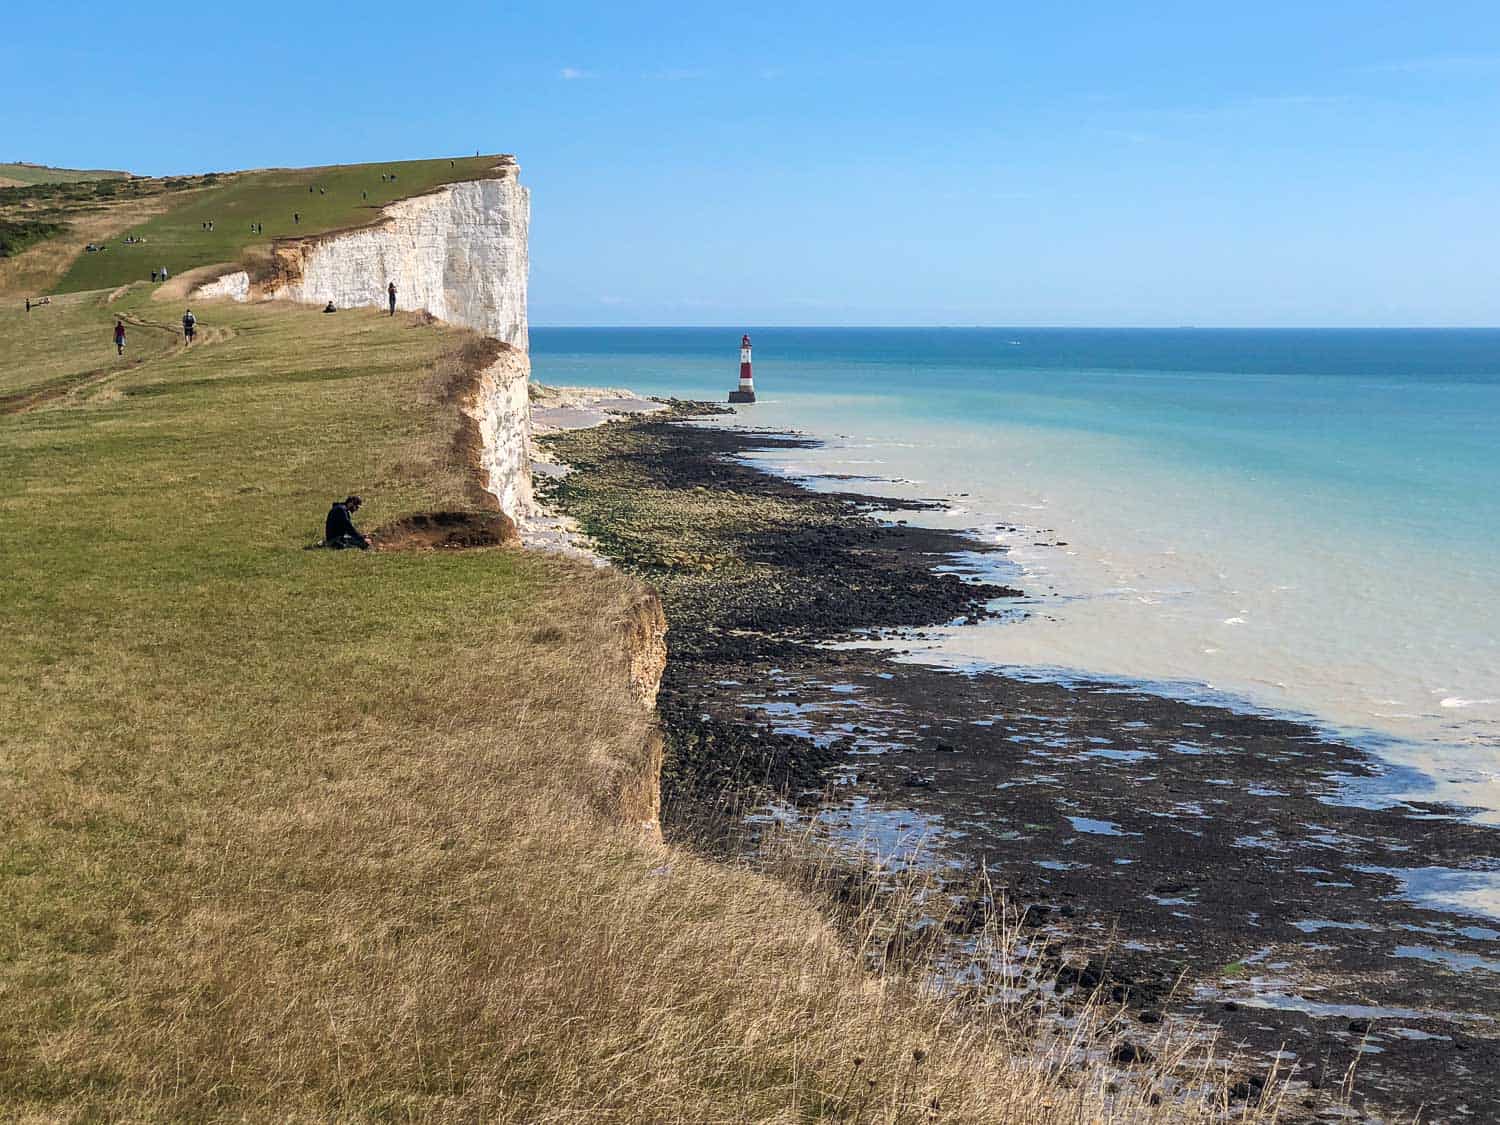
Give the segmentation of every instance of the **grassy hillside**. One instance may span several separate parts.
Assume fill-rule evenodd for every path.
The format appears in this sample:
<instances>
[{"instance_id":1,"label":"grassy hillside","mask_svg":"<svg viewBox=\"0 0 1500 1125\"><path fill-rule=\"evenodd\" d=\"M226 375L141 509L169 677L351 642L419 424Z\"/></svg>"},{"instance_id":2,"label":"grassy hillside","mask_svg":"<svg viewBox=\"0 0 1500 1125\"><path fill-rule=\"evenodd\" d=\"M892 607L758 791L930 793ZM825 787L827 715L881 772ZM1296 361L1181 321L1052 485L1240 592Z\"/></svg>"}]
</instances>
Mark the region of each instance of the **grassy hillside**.
<instances>
[{"instance_id":1,"label":"grassy hillside","mask_svg":"<svg viewBox=\"0 0 1500 1125\"><path fill-rule=\"evenodd\" d=\"M82 170L55 168L26 162L5 163L0 162L0 186L68 183L115 179L126 179L131 176L129 172L104 170Z\"/></svg>"},{"instance_id":2,"label":"grassy hillside","mask_svg":"<svg viewBox=\"0 0 1500 1125\"><path fill-rule=\"evenodd\" d=\"M248 245L267 243L277 236L304 235L371 222L385 203L425 192L444 183L484 176L498 159L493 156L304 169L251 171L198 179L199 190L180 195L166 212L128 228L105 252L80 255L54 288L56 292L101 288L149 278L151 270L165 265L174 275L199 266L236 261ZM124 244L125 234L145 238L145 244ZM263 233L251 232L251 223L262 225ZM215 225L211 232L203 227L208 221Z\"/></svg>"},{"instance_id":3,"label":"grassy hillside","mask_svg":"<svg viewBox=\"0 0 1500 1125\"><path fill-rule=\"evenodd\" d=\"M110 306L105 293L93 292L58 296L26 313L24 305L0 304L0 338L7 352L0 368L0 414L14 406L19 399L48 390L62 390L96 377L120 372L165 353L178 344L175 326L165 323L172 311L160 307L149 311L149 321L136 314L128 314L126 355L118 356L111 338L117 310Z\"/></svg>"},{"instance_id":4,"label":"grassy hillside","mask_svg":"<svg viewBox=\"0 0 1500 1125\"><path fill-rule=\"evenodd\" d=\"M161 179L103 180L0 188L0 257L0 296L19 299L51 292L76 259L84 254L86 243L110 244L127 229L184 202L192 192L201 191L208 177Z\"/></svg>"},{"instance_id":5,"label":"grassy hillside","mask_svg":"<svg viewBox=\"0 0 1500 1125\"><path fill-rule=\"evenodd\" d=\"M202 344L166 346L140 363L0 422L0 521L6 529L0 663L0 1120L966 1121L1208 1120L1201 1104L1172 1097L1152 1108L1150 1075L1113 1092L1110 1072L1073 1066L1093 1027L1080 1017L1077 1042L1055 1042L925 997L898 976L876 980L810 900L777 882L646 841L614 795L647 775L652 723L629 689L623 635L642 593L620 574L514 549L405 554L309 551L330 499L357 490L369 499L362 524L468 503L454 394L478 349L473 335L410 317L260 305L201 305ZM0 318L0 378L13 387L90 369L100 351L95 322L117 313L145 321L158 313L139 285L111 305L103 294L79 295L48 321Z\"/></svg>"}]
</instances>

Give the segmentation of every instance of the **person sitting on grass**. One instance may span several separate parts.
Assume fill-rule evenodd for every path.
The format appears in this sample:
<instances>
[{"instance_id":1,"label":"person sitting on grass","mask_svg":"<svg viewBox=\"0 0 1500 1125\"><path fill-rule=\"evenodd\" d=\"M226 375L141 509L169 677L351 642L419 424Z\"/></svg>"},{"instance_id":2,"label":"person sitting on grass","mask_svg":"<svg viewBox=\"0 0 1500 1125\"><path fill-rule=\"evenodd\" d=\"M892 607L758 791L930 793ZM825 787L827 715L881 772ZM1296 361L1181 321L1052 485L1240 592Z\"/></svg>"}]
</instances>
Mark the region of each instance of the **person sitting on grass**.
<instances>
[{"instance_id":1,"label":"person sitting on grass","mask_svg":"<svg viewBox=\"0 0 1500 1125\"><path fill-rule=\"evenodd\" d=\"M358 549L367 550L370 546L369 540L357 530L351 517L362 505L362 499L356 495L351 495L344 500L333 502L325 521L324 546L330 549Z\"/></svg>"}]
</instances>

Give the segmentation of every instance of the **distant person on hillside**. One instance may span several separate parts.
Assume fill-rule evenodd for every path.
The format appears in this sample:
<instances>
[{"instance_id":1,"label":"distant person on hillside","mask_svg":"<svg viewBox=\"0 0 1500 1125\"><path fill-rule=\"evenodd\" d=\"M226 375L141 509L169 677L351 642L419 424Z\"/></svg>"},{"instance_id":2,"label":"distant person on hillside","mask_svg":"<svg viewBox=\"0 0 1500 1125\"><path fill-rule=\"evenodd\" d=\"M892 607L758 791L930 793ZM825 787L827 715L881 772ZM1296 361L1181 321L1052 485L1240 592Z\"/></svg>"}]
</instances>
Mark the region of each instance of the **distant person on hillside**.
<instances>
[{"instance_id":1,"label":"distant person on hillside","mask_svg":"<svg viewBox=\"0 0 1500 1125\"><path fill-rule=\"evenodd\" d=\"M393 316L396 308L397 292L394 280L388 284L389 315Z\"/></svg>"},{"instance_id":2,"label":"distant person on hillside","mask_svg":"<svg viewBox=\"0 0 1500 1125\"><path fill-rule=\"evenodd\" d=\"M294 211L294 224L300 224L300 213Z\"/></svg>"},{"instance_id":3,"label":"distant person on hillside","mask_svg":"<svg viewBox=\"0 0 1500 1125\"><path fill-rule=\"evenodd\" d=\"M160 270L160 281L165 282L168 278L168 270L164 265Z\"/></svg>"},{"instance_id":4,"label":"distant person on hillside","mask_svg":"<svg viewBox=\"0 0 1500 1125\"><path fill-rule=\"evenodd\" d=\"M361 497L352 495L342 501L334 502L325 520L325 531L324 546L330 549L369 549L369 540L358 531L352 520L352 516L362 505Z\"/></svg>"},{"instance_id":5,"label":"distant person on hillside","mask_svg":"<svg viewBox=\"0 0 1500 1125\"><path fill-rule=\"evenodd\" d=\"M26 311L29 314L31 310L32 306L28 296L25 303Z\"/></svg>"},{"instance_id":6,"label":"distant person on hillside","mask_svg":"<svg viewBox=\"0 0 1500 1125\"><path fill-rule=\"evenodd\" d=\"M182 322L185 340L186 344L190 345L193 341L195 337L196 323L196 318L189 308L185 312L182 318Z\"/></svg>"},{"instance_id":7,"label":"distant person on hillside","mask_svg":"<svg viewBox=\"0 0 1500 1125\"><path fill-rule=\"evenodd\" d=\"M158 272L154 267L151 271L151 281L153 284L157 282Z\"/></svg>"},{"instance_id":8,"label":"distant person on hillside","mask_svg":"<svg viewBox=\"0 0 1500 1125\"><path fill-rule=\"evenodd\" d=\"M118 320L113 331L113 336L114 342L117 348L117 354L122 356L124 349L126 337L126 330L122 320Z\"/></svg>"}]
</instances>

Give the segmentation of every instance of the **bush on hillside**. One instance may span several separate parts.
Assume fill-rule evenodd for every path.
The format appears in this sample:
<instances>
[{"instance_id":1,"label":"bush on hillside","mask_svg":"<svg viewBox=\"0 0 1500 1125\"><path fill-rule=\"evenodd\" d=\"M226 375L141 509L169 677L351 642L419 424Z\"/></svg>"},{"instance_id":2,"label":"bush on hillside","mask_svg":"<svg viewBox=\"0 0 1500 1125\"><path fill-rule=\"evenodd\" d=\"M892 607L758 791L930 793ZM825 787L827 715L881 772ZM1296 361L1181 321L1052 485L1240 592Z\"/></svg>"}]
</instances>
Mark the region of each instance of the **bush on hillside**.
<instances>
[{"instance_id":1,"label":"bush on hillside","mask_svg":"<svg viewBox=\"0 0 1500 1125\"><path fill-rule=\"evenodd\" d=\"M44 221L24 220L0 220L0 258L10 257L18 253L27 246L62 232L65 228L64 224Z\"/></svg>"}]
</instances>

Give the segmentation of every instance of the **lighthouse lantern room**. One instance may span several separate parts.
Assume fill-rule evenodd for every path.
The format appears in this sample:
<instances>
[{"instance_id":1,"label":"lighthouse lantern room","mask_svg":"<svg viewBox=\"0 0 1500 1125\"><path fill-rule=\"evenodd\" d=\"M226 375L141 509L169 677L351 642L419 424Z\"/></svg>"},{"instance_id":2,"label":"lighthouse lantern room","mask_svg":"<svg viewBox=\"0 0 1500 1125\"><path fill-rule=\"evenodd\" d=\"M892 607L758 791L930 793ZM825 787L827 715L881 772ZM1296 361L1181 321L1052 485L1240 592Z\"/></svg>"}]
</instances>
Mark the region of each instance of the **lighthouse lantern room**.
<instances>
[{"instance_id":1,"label":"lighthouse lantern room","mask_svg":"<svg viewBox=\"0 0 1500 1125\"><path fill-rule=\"evenodd\" d=\"M750 336L747 334L742 336L738 388L729 394L729 403L754 403L756 399L752 376L751 343Z\"/></svg>"}]
</instances>

